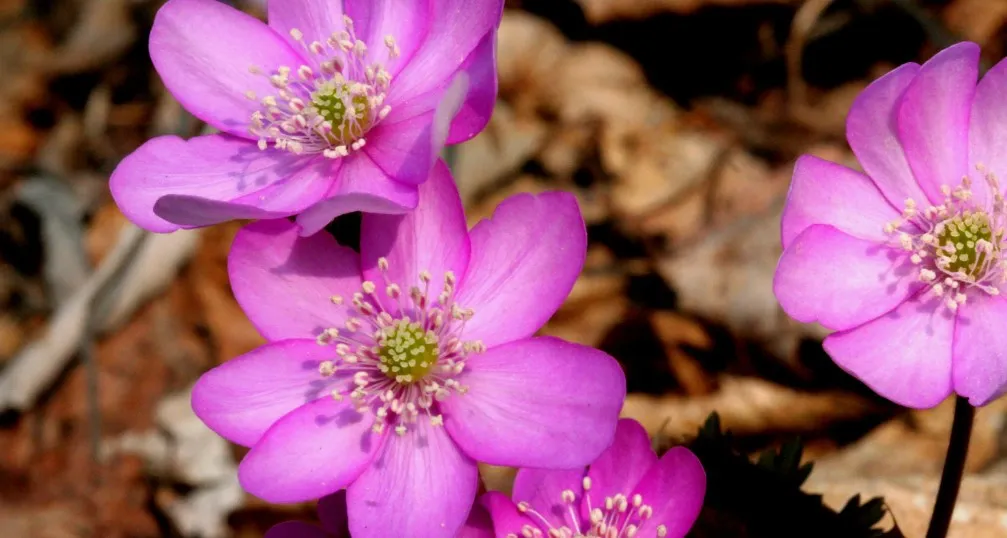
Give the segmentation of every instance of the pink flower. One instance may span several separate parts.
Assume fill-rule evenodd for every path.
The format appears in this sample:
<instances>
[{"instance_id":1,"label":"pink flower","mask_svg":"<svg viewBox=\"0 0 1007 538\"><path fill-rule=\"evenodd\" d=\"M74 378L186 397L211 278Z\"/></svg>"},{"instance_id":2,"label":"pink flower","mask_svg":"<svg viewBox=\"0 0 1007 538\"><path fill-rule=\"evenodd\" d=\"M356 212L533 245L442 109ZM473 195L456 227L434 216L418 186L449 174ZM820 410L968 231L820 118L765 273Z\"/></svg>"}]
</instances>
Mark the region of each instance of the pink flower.
<instances>
[{"instance_id":1,"label":"pink flower","mask_svg":"<svg viewBox=\"0 0 1007 538\"><path fill-rule=\"evenodd\" d=\"M998 63L977 85L979 48L973 43L960 43L942 51L922 66L906 63L870 85L853 104L847 121L847 138L865 173L806 155L797 162L782 225L783 254L775 277L774 290L785 311L800 322L817 322L835 331L823 344L836 363L883 396L901 405L917 408L933 407L954 392L969 399L973 405L984 405L1004 392L1007 379L1007 301L1004 297L1007 209L997 177L1007 171L1007 62Z\"/></svg>"},{"instance_id":2,"label":"pink flower","mask_svg":"<svg viewBox=\"0 0 1007 538\"><path fill-rule=\"evenodd\" d=\"M346 501L344 490L335 494L324 497L319 500L317 508L318 516L322 524L322 528L299 521L288 521L275 525L266 532L264 538L348 538ZM474 505L465 523L453 538L494 538L492 523L486 510L481 505Z\"/></svg>"},{"instance_id":3,"label":"pink flower","mask_svg":"<svg viewBox=\"0 0 1007 538\"><path fill-rule=\"evenodd\" d=\"M489 510L497 538L553 538L683 538L699 515L706 489L706 476L700 461L687 448L675 447L658 459L642 426L634 420L622 418L619 422L614 443L586 469L563 470L520 469L515 480L512 497L516 504L498 491L483 495L482 502Z\"/></svg>"},{"instance_id":4,"label":"pink flower","mask_svg":"<svg viewBox=\"0 0 1007 538\"><path fill-rule=\"evenodd\" d=\"M338 244L326 233L300 238L294 225L284 220L260 221L245 228L235 237L229 259L230 281L239 304L270 343L207 372L194 388L193 407L199 417L224 438L252 448L240 465L239 477L246 490L270 502L305 502L347 487L349 526L355 538L405 536L416 538L450 536L464 523L478 488L476 460L499 465L568 468L587 464L611 443L625 392L625 379L617 362L605 353L554 338L533 336L564 301L582 268L586 252L586 229L575 200L569 193L521 194L505 200L491 217L468 231L457 190L445 164L438 162L430 180L420 186L420 204L414 212L400 216L364 214L360 254Z\"/></svg>"},{"instance_id":5,"label":"pink flower","mask_svg":"<svg viewBox=\"0 0 1007 538\"><path fill-rule=\"evenodd\" d=\"M112 194L123 213L139 226L158 233L209 225L233 219L271 219L297 214L304 236L316 232L336 216L353 211L404 213L417 205L417 185L425 181L444 143L454 144L471 138L487 124L496 96L495 36L502 12L502 0L272 0L268 5L269 26L216 0L169 0L158 12L150 36L150 55L169 92L190 112L224 133L185 139L167 135L150 140L122 161L109 180Z\"/></svg>"}]
</instances>

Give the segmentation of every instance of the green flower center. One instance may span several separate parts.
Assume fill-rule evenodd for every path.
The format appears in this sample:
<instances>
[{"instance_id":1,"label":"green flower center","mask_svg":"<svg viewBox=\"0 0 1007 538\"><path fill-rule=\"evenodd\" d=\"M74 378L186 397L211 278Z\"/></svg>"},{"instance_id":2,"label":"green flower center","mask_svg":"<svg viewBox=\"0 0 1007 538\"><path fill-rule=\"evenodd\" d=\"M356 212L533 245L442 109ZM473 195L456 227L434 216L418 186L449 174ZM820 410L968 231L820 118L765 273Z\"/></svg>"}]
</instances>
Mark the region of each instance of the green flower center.
<instances>
[{"instance_id":1,"label":"green flower center","mask_svg":"<svg viewBox=\"0 0 1007 538\"><path fill-rule=\"evenodd\" d=\"M962 273L973 278L977 277L985 267L989 257L1000 242L1000 237L994 238L991 228L989 216L983 211L967 210L945 221L935 235L937 246L937 255L943 270L952 273Z\"/></svg>"},{"instance_id":2,"label":"green flower center","mask_svg":"<svg viewBox=\"0 0 1007 538\"><path fill-rule=\"evenodd\" d=\"M432 370L438 359L440 350L437 335L431 330L425 329L417 322L401 319L394 324L383 328L377 341L380 370L391 379L404 383L409 383L421 380Z\"/></svg>"},{"instance_id":3,"label":"green flower center","mask_svg":"<svg viewBox=\"0 0 1007 538\"><path fill-rule=\"evenodd\" d=\"M315 114L329 123L332 129L326 136L327 141L334 145L346 144L365 133L371 126L373 116L367 96L359 92L352 93L350 86L354 82L342 82L328 81L311 93L311 106ZM352 106L347 105L352 102Z\"/></svg>"}]
</instances>

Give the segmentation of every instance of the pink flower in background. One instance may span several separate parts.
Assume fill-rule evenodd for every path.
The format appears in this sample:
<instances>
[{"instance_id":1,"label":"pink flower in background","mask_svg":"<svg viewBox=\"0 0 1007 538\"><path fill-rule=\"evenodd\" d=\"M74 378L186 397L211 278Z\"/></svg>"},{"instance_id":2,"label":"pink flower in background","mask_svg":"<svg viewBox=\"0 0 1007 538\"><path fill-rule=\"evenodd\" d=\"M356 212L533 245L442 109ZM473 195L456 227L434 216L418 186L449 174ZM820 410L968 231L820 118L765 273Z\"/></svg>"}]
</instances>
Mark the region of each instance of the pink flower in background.
<instances>
[{"instance_id":1,"label":"pink flower in background","mask_svg":"<svg viewBox=\"0 0 1007 538\"><path fill-rule=\"evenodd\" d=\"M487 124L496 96L495 36L502 12L502 0L274 0L268 4L268 25L215 0L170 0L159 10L150 35L150 57L169 91L189 112L223 133L184 140L171 135L152 139L122 161L109 180L112 194L123 213L141 227L158 232L209 225L237 218L269 219L297 214L305 236L322 228L335 216L354 211L400 214L417 206L417 185L425 181L444 143L454 144L471 138Z\"/></svg>"},{"instance_id":2,"label":"pink flower in background","mask_svg":"<svg viewBox=\"0 0 1007 538\"><path fill-rule=\"evenodd\" d=\"M700 461L687 448L675 447L658 459L642 426L629 418L619 421L614 443L586 469L562 470L520 469L515 479L512 500L497 491L483 495L482 503L490 512L497 538L529 537L534 538L683 538L700 513L706 488L706 476Z\"/></svg>"},{"instance_id":3,"label":"pink flower in background","mask_svg":"<svg viewBox=\"0 0 1007 538\"><path fill-rule=\"evenodd\" d=\"M300 238L295 225L284 220L259 221L237 233L229 258L230 279L237 302L270 343L207 372L194 388L193 407L198 416L224 438L252 448L240 465L239 477L246 490L270 502L297 502L318 498L346 487L350 530L355 538L405 536L416 538L451 536L465 521L478 487L476 460L499 465L564 468L586 465L611 443L625 392L625 380L618 363L604 352L549 337L532 337L564 301L581 271L586 253L586 228L572 194L515 195L500 204L493 216L468 231L459 195L447 168L441 161L420 189L420 205L408 215L363 215L360 254L338 244L326 233Z\"/></svg>"},{"instance_id":4,"label":"pink flower in background","mask_svg":"<svg viewBox=\"0 0 1007 538\"><path fill-rule=\"evenodd\" d=\"M1007 210L999 178L1007 171L1007 61L994 66L977 84L979 47L971 43L960 43L941 52L923 65L905 64L871 84L852 105L847 122L847 138L865 173L807 155L798 161L782 223L783 254L775 277L774 290L785 311L801 322L817 322L835 331L823 344L836 363L883 396L904 406L930 408L954 392L981 406L1003 393L1007 384L1007 301L1004 295Z\"/></svg>"},{"instance_id":5,"label":"pink flower in background","mask_svg":"<svg viewBox=\"0 0 1007 538\"><path fill-rule=\"evenodd\" d=\"M348 538L347 517L345 490L335 494L324 497L319 500L317 508L318 516L322 524L321 528L314 525L298 521L287 521L274 526L266 532L264 538ZM494 538L492 523L486 510L481 505L475 504L465 523L453 538Z\"/></svg>"}]
</instances>

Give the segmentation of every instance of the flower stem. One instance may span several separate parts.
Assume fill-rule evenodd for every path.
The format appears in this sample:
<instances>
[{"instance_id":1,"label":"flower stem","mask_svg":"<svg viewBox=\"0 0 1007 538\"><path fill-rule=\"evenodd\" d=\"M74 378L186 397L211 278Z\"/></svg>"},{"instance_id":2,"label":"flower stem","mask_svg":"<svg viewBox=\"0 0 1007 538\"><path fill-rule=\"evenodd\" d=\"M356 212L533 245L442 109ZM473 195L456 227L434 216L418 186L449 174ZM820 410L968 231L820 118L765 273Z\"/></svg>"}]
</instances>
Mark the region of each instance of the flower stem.
<instances>
[{"instance_id":1,"label":"flower stem","mask_svg":"<svg viewBox=\"0 0 1007 538\"><path fill-rule=\"evenodd\" d=\"M954 416L948 448L940 483L926 538L946 538L960 487L974 419L975 409L966 398L958 396L955 403Z\"/></svg>"}]
</instances>

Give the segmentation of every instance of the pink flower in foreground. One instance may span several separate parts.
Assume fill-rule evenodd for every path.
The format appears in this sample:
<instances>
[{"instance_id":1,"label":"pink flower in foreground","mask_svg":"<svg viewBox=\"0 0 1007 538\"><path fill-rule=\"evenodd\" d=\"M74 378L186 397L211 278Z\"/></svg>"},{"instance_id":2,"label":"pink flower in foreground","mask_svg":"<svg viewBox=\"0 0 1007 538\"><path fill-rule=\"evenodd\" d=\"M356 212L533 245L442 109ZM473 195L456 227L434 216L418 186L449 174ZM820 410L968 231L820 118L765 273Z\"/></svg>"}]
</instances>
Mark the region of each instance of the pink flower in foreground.
<instances>
[{"instance_id":1,"label":"pink flower in foreground","mask_svg":"<svg viewBox=\"0 0 1007 538\"><path fill-rule=\"evenodd\" d=\"M516 503L497 491L483 495L482 502L489 510L497 538L680 538L686 535L698 516L705 496L706 476L700 461L687 448L675 447L658 459L642 426L634 420L622 419L619 423L614 443L586 469L559 471L526 468L519 471L514 483L512 498Z\"/></svg>"},{"instance_id":2,"label":"pink flower in foreground","mask_svg":"<svg viewBox=\"0 0 1007 538\"><path fill-rule=\"evenodd\" d=\"M798 161L782 223L783 254L775 277L775 292L786 313L803 322L817 322L836 331L823 344L836 363L883 396L904 406L927 409L954 393L967 397L973 405L982 405L999 396L1007 385L1007 300L1004 296L1007 210L998 176L1007 172L1007 63L999 62L977 85L979 48L973 43L960 43L941 52L923 65L905 64L871 84L852 105L847 122L847 138L865 173L806 155Z\"/></svg>"},{"instance_id":3,"label":"pink flower in foreground","mask_svg":"<svg viewBox=\"0 0 1007 538\"><path fill-rule=\"evenodd\" d=\"M338 244L326 233L300 238L294 225L284 220L259 221L238 232L229 257L229 275L237 302L270 343L207 372L194 388L193 407L198 416L224 438L252 448L240 465L239 477L246 490L270 502L300 502L347 488L349 527L355 538L401 536L417 538L451 536L465 520L478 488L476 460L499 465L568 468L587 464L611 443L625 392L625 380L618 363L604 352L549 337L532 337L565 300L583 265L586 252L586 229L573 195L563 193L512 196L469 232L457 190L446 166L441 161L421 189L417 210L402 216L364 214L360 254Z\"/></svg>"},{"instance_id":4,"label":"pink flower in foreground","mask_svg":"<svg viewBox=\"0 0 1007 538\"><path fill-rule=\"evenodd\" d=\"M122 161L109 180L112 194L123 213L139 226L158 233L209 225L233 219L269 219L297 214L305 236L322 228L335 216L354 211L400 214L417 206L417 185L425 181L443 145L466 141L485 127L496 96L495 36L502 12L502 0L273 0L268 3L268 25L216 0L169 0L158 12L150 36L150 55L169 92L191 113L224 133L185 139L166 135L149 141Z\"/></svg>"},{"instance_id":5,"label":"pink flower in foreground","mask_svg":"<svg viewBox=\"0 0 1007 538\"><path fill-rule=\"evenodd\" d=\"M346 538L350 536L347 527L347 514L345 496L345 492L340 492L320 499L317 506L318 516L322 524L322 528L299 521L288 521L274 526L265 534L264 538ZM473 507L465 523L453 538L494 538L492 523L485 508L477 504Z\"/></svg>"}]
</instances>

